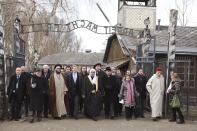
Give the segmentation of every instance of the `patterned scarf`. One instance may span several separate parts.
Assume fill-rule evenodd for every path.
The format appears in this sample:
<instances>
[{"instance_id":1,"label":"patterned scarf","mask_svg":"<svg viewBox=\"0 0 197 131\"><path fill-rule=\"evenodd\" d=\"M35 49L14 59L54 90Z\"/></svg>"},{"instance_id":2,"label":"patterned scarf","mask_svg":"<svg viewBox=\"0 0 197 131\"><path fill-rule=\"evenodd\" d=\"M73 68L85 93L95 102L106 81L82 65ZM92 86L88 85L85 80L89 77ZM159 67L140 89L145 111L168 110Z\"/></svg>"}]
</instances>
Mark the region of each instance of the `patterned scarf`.
<instances>
[{"instance_id":1,"label":"patterned scarf","mask_svg":"<svg viewBox=\"0 0 197 131\"><path fill-rule=\"evenodd\" d=\"M134 102L134 93L133 86L133 82L130 80L127 84L127 100L126 98L127 104L132 105Z\"/></svg>"}]
</instances>

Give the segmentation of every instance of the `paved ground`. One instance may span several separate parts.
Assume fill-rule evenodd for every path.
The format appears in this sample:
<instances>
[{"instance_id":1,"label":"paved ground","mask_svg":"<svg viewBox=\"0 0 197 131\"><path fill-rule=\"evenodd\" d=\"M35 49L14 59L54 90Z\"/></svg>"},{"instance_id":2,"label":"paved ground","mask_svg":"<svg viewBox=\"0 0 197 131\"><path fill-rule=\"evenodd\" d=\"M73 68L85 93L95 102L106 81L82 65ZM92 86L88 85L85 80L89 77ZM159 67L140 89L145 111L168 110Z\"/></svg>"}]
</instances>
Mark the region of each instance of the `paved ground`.
<instances>
[{"instance_id":1,"label":"paved ground","mask_svg":"<svg viewBox=\"0 0 197 131\"><path fill-rule=\"evenodd\" d=\"M166 120L161 120L157 122L153 122L148 119L149 118L141 119L141 118L129 121L127 121L123 118L121 118L114 120L108 120L101 118L100 119L100 120L96 122L89 119L84 118L78 119L80 120L68 119L69 118L62 120L44 119L40 122L36 122L32 124L26 119L24 119L20 121L8 121L0 122L0 131L197 131L197 122L190 121L186 121L186 124L182 125L178 125L174 123L170 123Z\"/></svg>"}]
</instances>

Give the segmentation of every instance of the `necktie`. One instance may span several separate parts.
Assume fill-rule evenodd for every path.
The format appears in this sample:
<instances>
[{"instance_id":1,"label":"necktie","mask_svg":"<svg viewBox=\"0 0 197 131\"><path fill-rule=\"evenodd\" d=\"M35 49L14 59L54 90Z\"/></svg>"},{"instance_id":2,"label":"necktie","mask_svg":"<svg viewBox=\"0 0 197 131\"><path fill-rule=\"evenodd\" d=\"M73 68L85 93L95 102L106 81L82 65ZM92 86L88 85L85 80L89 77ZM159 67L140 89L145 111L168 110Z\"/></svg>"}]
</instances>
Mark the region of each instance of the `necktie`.
<instances>
[{"instance_id":1,"label":"necktie","mask_svg":"<svg viewBox=\"0 0 197 131\"><path fill-rule=\"evenodd\" d=\"M17 80L16 85L16 89L18 89L19 76L18 74L17 76Z\"/></svg>"}]
</instances>

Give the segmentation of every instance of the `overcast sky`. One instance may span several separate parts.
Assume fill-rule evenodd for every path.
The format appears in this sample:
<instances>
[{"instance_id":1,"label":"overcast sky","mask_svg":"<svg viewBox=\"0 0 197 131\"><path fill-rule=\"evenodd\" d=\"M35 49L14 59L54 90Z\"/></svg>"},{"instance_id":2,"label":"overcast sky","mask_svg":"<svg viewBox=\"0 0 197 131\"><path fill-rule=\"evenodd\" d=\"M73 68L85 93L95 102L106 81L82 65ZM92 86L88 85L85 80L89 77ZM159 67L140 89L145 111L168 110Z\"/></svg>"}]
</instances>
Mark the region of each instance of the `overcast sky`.
<instances>
[{"instance_id":1,"label":"overcast sky","mask_svg":"<svg viewBox=\"0 0 197 131\"><path fill-rule=\"evenodd\" d=\"M110 25L106 20L96 5L97 1L98 2L114 26L117 22L117 16L118 10L117 12L118 4L118 0L78 0L75 4L78 10L78 18L81 19L85 19L93 22L98 25ZM94 52L100 52L100 51L105 49L106 41L109 36L110 35L103 35L95 34L88 30L84 29L79 29L75 31L78 36L82 38L82 44L81 49L82 47L83 51L86 49L90 49ZM164 25L168 25L169 17L169 12L172 8L176 9L175 0L157 0L157 19L161 19L161 24ZM188 17L189 21L188 26L197 26L197 18L196 14L197 10L197 0L192 0L189 11L188 12ZM177 0L177 3L180 4L182 0Z\"/></svg>"}]
</instances>

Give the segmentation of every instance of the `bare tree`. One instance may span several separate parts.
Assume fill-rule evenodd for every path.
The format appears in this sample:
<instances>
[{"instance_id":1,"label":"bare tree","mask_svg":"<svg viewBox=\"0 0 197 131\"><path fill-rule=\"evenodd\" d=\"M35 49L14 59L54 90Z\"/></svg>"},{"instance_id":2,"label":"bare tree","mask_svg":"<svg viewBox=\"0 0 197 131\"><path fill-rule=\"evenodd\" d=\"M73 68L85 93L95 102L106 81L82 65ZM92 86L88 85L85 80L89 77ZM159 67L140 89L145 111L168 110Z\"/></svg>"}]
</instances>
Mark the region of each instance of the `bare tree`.
<instances>
[{"instance_id":1,"label":"bare tree","mask_svg":"<svg viewBox=\"0 0 197 131\"><path fill-rule=\"evenodd\" d=\"M47 23L51 23L64 24L70 21L69 18L73 17L73 16L77 18L76 11L70 0L41 0L43 1L37 0L3 0L5 1L5 5L3 6L4 14L4 23L5 37L4 37L6 45L6 51L8 55L14 55L14 49L13 26L13 21L17 14L21 20L21 24L26 24ZM79 51L81 40L77 39L75 36L74 32L67 33L57 32L31 32L33 33L25 34L21 35L22 39L27 42L26 43L26 64L29 65L33 65L35 51L37 52L40 57L41 59L41 57L55 53L73 51ZM57 15L60 10L65 17L61 18L57 17ZM30 25L27 29L28 30L32 30Z\"/></svg>"},{"instance_id":2,"label":"bare tree","mask_svg":"<svg viewBox=\"0 0 197 131\"><path fill-rule=\"evenodd\" d=\"M179 13L178 17L179 15L179 18L178 19L181 26L186 26L188 24L189 20L188 19L188 15L190 15L192 11L191 6L191 5L193 1L194 0L175 0L175 2L177 9Z\"/></svg>"}]
</instances>

